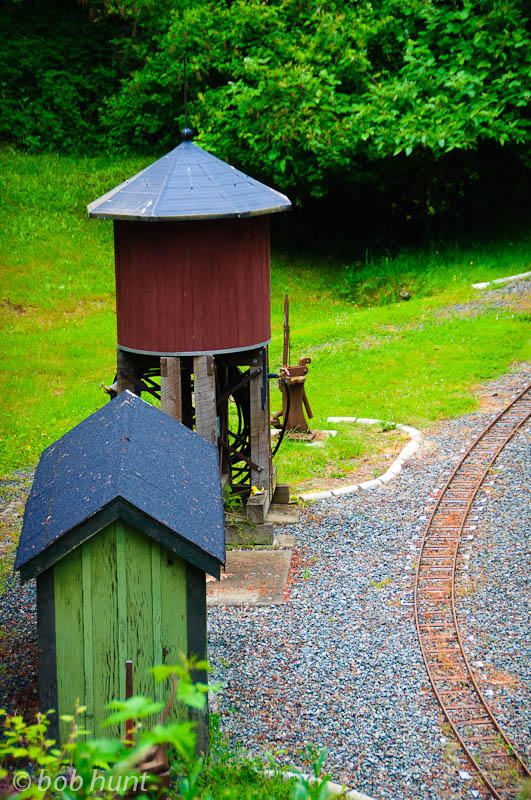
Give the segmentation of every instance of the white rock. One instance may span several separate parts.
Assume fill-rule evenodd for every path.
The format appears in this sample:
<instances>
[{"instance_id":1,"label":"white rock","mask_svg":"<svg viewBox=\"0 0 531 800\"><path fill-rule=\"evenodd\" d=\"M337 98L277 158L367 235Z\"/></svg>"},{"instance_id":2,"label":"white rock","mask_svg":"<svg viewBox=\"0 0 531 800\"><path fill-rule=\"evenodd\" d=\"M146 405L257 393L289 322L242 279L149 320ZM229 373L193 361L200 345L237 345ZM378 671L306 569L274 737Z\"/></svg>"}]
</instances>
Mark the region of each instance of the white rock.
<instances>
[{"instance_id":1,"label":"white rock","mask_svg":"<svg viewBox=\"0 0 531 800\"><path fill-rule=\"evenodd\" d=\"M315 492L302 494L300 495L301 499L307 501L312 500L329 499L333 497L331 491L323 491L319 492Z\"/></svg>"},{"instance_id":2,"label":"white rock","mask_svg":"<svg viewBox=\"0 0 531 800\"><path fill-rule=\"evenodd\" d=\"M359 487L363 489L367 489L374 488L381 485L381 481L378 479L375 479L359 483Z\"/></svg>"},{"instance_id":3,"label":"white rock","mask_svg":"<svg viewBox=\"0 0 531 800\"><path fill-rule=\"evenodd\" d=\"M461 770L463 771L459 771L459 775L460 779L464 781L466 780L470 780L472 776L467 771Z\"/></svg>"},{"instance_id":4,"label":"white rock","mask_svg":"<svg viewBox=\"0 0 531 800\"><path fill-rule=\"evenodd\" d=\"M353 485L350 485L345 487L341 487L336 489L331 490L332 496L340 496L352 494L358 491L359 487L358 483Z\"/></svg>"}]
</instances>

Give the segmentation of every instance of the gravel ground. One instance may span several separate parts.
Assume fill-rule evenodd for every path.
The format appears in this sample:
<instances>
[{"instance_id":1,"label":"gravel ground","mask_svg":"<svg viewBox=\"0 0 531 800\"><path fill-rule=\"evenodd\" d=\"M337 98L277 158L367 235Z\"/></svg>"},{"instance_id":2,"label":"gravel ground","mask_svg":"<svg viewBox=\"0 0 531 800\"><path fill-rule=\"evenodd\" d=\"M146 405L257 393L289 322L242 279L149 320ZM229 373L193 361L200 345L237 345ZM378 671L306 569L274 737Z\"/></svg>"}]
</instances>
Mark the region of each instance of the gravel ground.
<instances>
[{"instance_id":1,"label":"gravel ground","mask_svg":"<svg viewBox=\"0 0 531 800\"><path fill-rule=\"evenodd\" d=\"M22 522L24 505L31 486L33 471L26 469L15 472L11 478L0 482L0 524L2 533L0 540L1 575L5 582L4 590L0 595L0 708L5 708L12 713L21 713L30 719L38 709L37 686L37 649L35 599L35 584L33 580L21 588L18 576L12 573L15 545Z\"/></svg>"},{"instance_id":2,"label":"gravel ground","mask_svg":"<svg viewBox=\"0 0 531 800\"><path fill-rule=\"evenodd\" d=\"M413 619L413 577L421 536L436 497L462 453L496 413L495 408L441 424L395 482L371 492L313 504L306 511L299 527L288 529L296 534L297 546L286 605L267 608L216 608L209 611L209 656L224 689L216 699L223 726L233 744L239 743L252 754L275 753L280 761L301 766L303 745L314 744L328 749L327 769L334 778L377 798L399 800L478 797L481 786L474 778L461 780L462 763L430 689L420 654ZM488 529L497 528L499 559L483 553L485 582L498 582L485 607L481 592L467 592L464 615L470 618L477 639L491 626L493 609L500 600L499 586L511 582L511 593L502 593L503 604L484 649L473 651L504 675L510 674L519 689L496 688L505 703L503 714L515 717L510 729L522 750L529 746L531 707L522 693L531 656L525 637L525 597L523 581L530 568L519 550L518 580L512 584L515 566L502 547L507 529L526 518L528 500L523 491L504 494L504 518L493 508ZM492 382L483 393L492 406L501 405L531 378L522 374ZM503 626L510 608L511 645L490 653L498 641L507 635ZM528 483L530 463L517 458L513 473ZM517 447L521 453L526 432L521 432L502 460L508 464ZM475 516L487 506L479 497Z\"/></svg>"},{"instance_id":3,"label":"gravel ground","mask_svg":"<svg viewBox=\"0 0 531 800\"><path fill-rule=\"evenodd\" d=\"M518 373L494 381L482 390L482 411L439 425L396 481L374 491L310 505L294 531L297 539L286 605L267 608L214 608L209 611L209 658L225 687L216 700L223 726L233 744L241 742L245 750L257 755L273 751L281 762L304 766L302 748L309 743L328 748L327 770L335 778L381 800L435 800L479 797L480 784L459 778L459 759L427 680L413 622L413 577L421 536L437 495L465 448L515 392L531 380L531 374ZM531 715L528 668L531 658L525 636L525 581L529 573L523 539L515 536L526 516L530 464L525 452L529 427L502 453L491 481L472 512L481 518L467 576L463 581L461 614L476 662L486 664L480 671L507 721L507 727L521 750L528 750ZM9 577L0 604L0 656L0 706L27 712L35 706L35 605L33 583L20 588L17 578ZM517 549L517 559L507 557L507 537Z\"/></svg>"},{"instance_id":4,"label":"gravel ground","mask_svg":"<svg viewBox=\"0 0 531 800\"><path fill-rule=\"evenodd\" d=\"M18 575L7 578L5 592L0 598L0 708L5 708L11 713L19 713L30 719L38 711L36 611L35 604L35 581L20 586Z\"/></svg>"}]
</instances>

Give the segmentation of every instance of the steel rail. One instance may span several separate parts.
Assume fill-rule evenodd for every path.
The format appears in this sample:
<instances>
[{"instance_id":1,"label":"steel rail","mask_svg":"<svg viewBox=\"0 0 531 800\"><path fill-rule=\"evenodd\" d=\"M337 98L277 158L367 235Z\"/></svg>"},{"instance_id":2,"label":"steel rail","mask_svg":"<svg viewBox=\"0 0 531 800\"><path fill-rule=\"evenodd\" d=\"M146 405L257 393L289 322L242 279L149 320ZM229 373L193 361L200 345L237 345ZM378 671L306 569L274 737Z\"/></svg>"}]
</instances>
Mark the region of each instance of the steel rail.
<instances>
[{"instance_id":1,"label":"steel rail","mask_svg":"<svg viewBox=\"0 0 531 800\"><path fill-rule=\"evenodd\" d=\"M480 433L452 472L436 503L426 527L421 545L414 586L414 610L417 633L425 665L433 690L448 721L464 751L486 785L497 800L503 800L513 794L516 786L495 787L487 768L478 763L481 756L494 760L503 758L519 771L518 777L531 775L528 768L510 740L500 727L482 693L467 659L462 640L455 607L455 578L459 546L471 507L489 470L501 451L531 415L531 397L527 397L531 390L529 385ZM495 730L495 736L468 736L473 741L497 741L499 736L509 750L502 754L485 752L475 755L465 740L467 735L458 730L458 725L470 728L488 725ZM444 598L444 590L432 589L428 590L441 594L441 600L435 598L439 610L419 611L419 601L429 599L422 597L419 582L426 572L426 581L450 583L450 595ZM451 665L463 676L435 675L427 653L458 653L463 663ZM427 615L428 620L436 613L441 620L451 609L452 622L424 623L424 627L445 631L438 646L428 647L421 626L420 615ZM442 694L472 694L475 705L464 705L464 701L453 707L443 699ZM455 719L450 712L475 710L479 705L480 714L487 714L488 722L481 719ZM460 689L442 691L439 684L454 681L461 683ZM451 516L444 526L432 527L437 515ZM477 472L459 474L468 461L473 461ZM507 423L506 417L523 405L523 413ZM448 492L454 496L450 501L453 507L445 509L442 505ZM487 445L487 452L475 451L479 444ZM433 570L452 572L447 578ZM425 556L428 544L435 555ZM460 478L458 490L453 487L456 476ZM503 425L510 425L510 430L497 431ZM454 639L454 647L448 647L449 639ZM445 657L441 657L439 665L445 666ZM479 452L481 457L479 463L474 462ZM440 563L451 560L451 567ZM511 772L507 769L505 783ZM452 519L459 514L459 520ZM495 771L491 765L490 773ZM442 548L444 555L439 555Z\"/></svg>"}]
</instances>

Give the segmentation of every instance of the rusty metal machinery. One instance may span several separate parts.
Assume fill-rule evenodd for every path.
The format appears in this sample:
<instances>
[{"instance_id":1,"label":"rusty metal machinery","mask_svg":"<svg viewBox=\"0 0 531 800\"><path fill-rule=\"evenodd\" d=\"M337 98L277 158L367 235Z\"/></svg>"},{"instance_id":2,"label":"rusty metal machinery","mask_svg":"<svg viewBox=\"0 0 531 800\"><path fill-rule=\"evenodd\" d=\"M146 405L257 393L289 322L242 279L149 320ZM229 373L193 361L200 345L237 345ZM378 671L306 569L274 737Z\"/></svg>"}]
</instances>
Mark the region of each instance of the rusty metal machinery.
<instances>
[{"instance_id":1,"label":"rusty metal machinery","mask_svg":"<svg viewBox=\"0 0 531 800\"><path fill-rule=\"evenodd\" d=\"M309 420L314 417L306 394L305 383L311 358L302 358L297 365L290 365L290 337L289 314L289 298L286 293L284 303L284 332L283 355L283 365L280 371L279 389L282 393L282 410L273 414L271 422L274 427L280 428L284 431L305 434L311 434L310 428L305 415L305 410ZM280 421L281 416L283 420L282 425Z\"/></svg>"}]
</instances>

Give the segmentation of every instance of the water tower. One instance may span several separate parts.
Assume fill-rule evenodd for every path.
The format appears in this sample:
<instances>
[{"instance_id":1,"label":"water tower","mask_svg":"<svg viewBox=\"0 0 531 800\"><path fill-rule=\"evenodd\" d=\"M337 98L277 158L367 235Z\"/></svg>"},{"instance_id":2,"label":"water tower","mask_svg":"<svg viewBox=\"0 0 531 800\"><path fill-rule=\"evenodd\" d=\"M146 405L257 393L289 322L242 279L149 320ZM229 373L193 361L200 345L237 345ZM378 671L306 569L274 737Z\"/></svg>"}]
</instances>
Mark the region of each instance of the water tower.
<instances>
[{"instance_id":1,"label":"water tower","mask_svg":"<svg viewBox=\"0 0 531 800\"><path fill-rule=\"evenodd\" d=\"M161 399L162 409L219 446L222 481L247 499L252 485L263 491L248 498L248 516L259 523L266 516L276 482L271 462L268 361L268 345L270 341L270 260L269 215L291 208L288 198L213 156L192 142L192 132L185 128L181 144L153 164L87 206L90 217L114 220L117 323L117 390L147 391Z\"/></svg>"}]
</instances>

